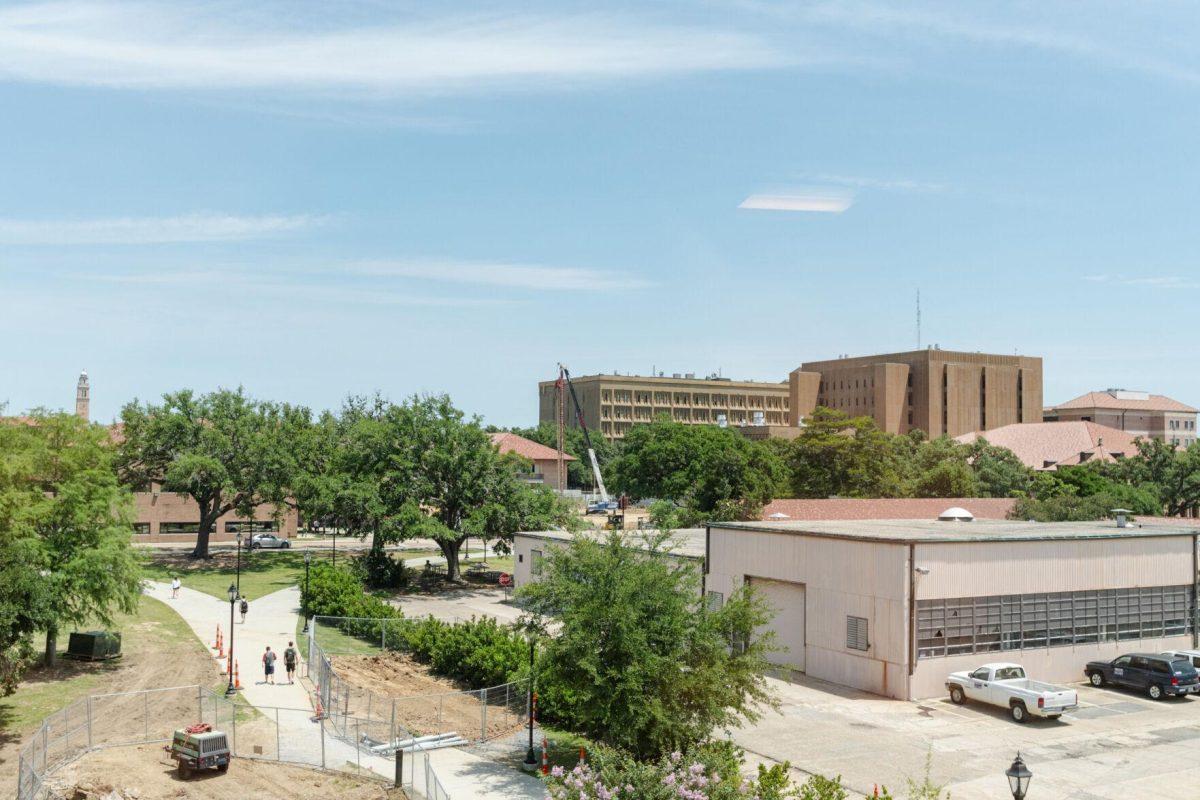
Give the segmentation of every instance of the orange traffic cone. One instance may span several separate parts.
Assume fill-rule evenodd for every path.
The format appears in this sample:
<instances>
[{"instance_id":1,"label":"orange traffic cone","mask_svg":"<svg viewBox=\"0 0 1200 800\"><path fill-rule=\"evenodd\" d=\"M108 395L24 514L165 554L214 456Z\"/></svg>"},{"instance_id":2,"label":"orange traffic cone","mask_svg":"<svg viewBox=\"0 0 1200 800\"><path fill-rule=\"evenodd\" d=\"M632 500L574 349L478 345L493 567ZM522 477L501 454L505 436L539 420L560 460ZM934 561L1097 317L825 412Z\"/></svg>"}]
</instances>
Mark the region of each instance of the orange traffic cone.
<instances>
[{"instance_id":1,"label":"orange traffic cone","mask_svg":"<svg viewBox=\"0 0 1200 800\"><path fill-rule=\"evenodd\" d=\"M212 649L219 649L221 641L221 630L219 622L216 627L216 632L214 642Z\"/></svg>"},{"instance_id":2,"label":"orange traffic cone","mask_svg":"<svg viewBox=\"0 0 1200 800\"><path fill-rule=\"evenodd\" d=\"M543 738L542 747L542 752L541 767L543 775L549 774L548 755L548 743L545 737Z\"/></svg>"},{"instance_id":3,"label":"orange traffic cone","mask_svg":"<svg viewBox=\"0 0 1200 800\"><path fill-rule=\"evenodd\" d=\"M240 683L240 677L239 673L238 664L236 660L234 662L234 685L235 689L240 690L242 687Z\"/></svg>"}]
</instances>

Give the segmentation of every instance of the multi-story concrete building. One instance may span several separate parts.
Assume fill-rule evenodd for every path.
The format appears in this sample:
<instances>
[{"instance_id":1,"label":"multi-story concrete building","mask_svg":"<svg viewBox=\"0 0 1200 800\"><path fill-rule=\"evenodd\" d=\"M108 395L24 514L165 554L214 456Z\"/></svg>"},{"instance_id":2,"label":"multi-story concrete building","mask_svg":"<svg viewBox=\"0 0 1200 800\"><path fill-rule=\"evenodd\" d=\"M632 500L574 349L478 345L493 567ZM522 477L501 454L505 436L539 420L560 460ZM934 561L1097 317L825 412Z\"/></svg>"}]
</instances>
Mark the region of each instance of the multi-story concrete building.
<instances>
[{"instance_id":1,"label":"multi-story concrete building","mask_svg":"<svg viewBox=\"0 0 1200 800\"><path fill-rule=\"evenodd\" d=\"M1197 409L1171 398L1146 392L1120 389L1109 389L1104 391L1091 392L1045 410L1045 418L1054 421L1074 421L1093 422L1137 436L1157 439L1185 447L1197 440Z\"/></svg>"},{"instance_id":2,"label":"multi-story concrete building","mask_svg":"<svg viewBox=\"0 0 1200 800\"><path fill-rule=\"evenodd\" d=\"M872 416L882 430L899 434L918 428L935 437L945 434L951 436L1022 422L1042 422L1042 359L1035 357L947 351L932 347L924 350L805 363L789 375L790 410L796 426L819 405L855 416Z\"/></svg>"},{"instance_id":3,"label":"multi-story concrete building","mask_svg":"<svg viewBox=\"0 0 1200 800\"><path fill-rule=\"evenodd\" d=\"M788 384L750 381L738 381L712 376L698 379L692 374L667 377L626 376L613 374L572 377L587 428L610 439L622 439L634 424L651 422L660 415L688 424L725 424L731 426L766 426L791 424ZM555 380L539 382L539 421L555 423L559 399ZM568 397L565 420L573 427L578 425Z\"/></svg>"}]
</instances>

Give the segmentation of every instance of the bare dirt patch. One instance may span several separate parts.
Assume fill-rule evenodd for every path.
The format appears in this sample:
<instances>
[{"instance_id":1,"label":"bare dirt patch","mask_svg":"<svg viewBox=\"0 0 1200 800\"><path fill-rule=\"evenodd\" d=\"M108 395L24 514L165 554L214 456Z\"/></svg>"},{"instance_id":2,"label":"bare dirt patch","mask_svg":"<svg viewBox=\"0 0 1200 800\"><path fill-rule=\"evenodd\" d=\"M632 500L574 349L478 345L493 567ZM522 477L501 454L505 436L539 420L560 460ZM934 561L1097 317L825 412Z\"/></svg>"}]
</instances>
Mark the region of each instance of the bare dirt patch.
<instances>
[{"instance_id":1,"label":"bare dirt patch","mask_svg":"<svg viewBox=\"0 0 1200 800\"><path fill-rule=\"evenodd\" d=\"M407 654L389 651L378 655L364 656L333 656L332 660L335 673L353 688L344 706L350 715L389 721L394 701L396 725L416 735L423 735L456 731L468 739L476 739L483 731L490 738L520 727L521 715L512 711L523 702L517 689L508 694L503 688L486 696L486 712L478 692L466 692L453 681L430 674L429 669Z\"/></svg>"},{"instance_id":2,"label":"bare dirt patch","mask_svg":"<svg viewBox=\"0 0 1200 800\"><path fill-rule=\"evenodd\" d=\"M226 773L198 773L185 780L179 777L175 763L161 745L142 745L95 750L64 768L51 779L51 784L61 797L71 800L100 800L115 794L117 798L135 800L244 800L248 798L287 798L291 800L323 800L333 797L343 800L401 800L405 795L378 782L365 780L348 775L253 759L235 758Z\"/></svg>"}]
</instances>

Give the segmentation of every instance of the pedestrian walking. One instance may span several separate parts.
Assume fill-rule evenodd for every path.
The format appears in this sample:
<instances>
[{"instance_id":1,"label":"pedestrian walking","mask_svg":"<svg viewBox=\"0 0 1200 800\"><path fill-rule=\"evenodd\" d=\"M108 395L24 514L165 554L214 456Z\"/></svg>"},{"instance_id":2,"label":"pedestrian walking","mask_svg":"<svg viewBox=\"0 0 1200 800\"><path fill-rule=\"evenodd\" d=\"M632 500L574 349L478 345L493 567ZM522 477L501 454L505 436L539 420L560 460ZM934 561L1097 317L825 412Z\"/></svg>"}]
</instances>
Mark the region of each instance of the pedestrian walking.
<instances>
[{"instance_id":1,"label":"pedestrian walking","mask_svg":"<svg viewBox=\"0 0 1200 800\"><path fill-rule=\"evenodd\" d=\"M243 596L240 601L240 609L241 621L244 625L249 606L248 600Z\"/></svg>"},{"instance_id":2,"label":"pedestrian walking","mask_svg":"<svg viewBox=\"0 0 1200 800\"><path fill-rule=\"evenodd\" d=\"M172 595L172 599L177 599L179 591L181 587L181 581L177 575L172 577L171 585Z\"/></svg>"},{"instance_id":3,"label":"pedestrian walking","mask_svg":"<svg viewBox=\"0 0 1200 800\"><path fill-rule=\"evenodd\" d=\"M288 646L284 652L285 667L289 685L294 683L294 675L296 668L298 658L298 654L292 641L288 641Z\"/></svg>"},{"instance_id":4,"label":"pedestrian walking","mask_svg":"<svg viewBox=\"0 0 1200 800\"><path fill-rule=\"evenodd\" d=\"M262 658L265 678L265 683L274 685L274 667L276 659L276 654L272 652L270 646L267 646Z\"/></svg>"}]
</instances>

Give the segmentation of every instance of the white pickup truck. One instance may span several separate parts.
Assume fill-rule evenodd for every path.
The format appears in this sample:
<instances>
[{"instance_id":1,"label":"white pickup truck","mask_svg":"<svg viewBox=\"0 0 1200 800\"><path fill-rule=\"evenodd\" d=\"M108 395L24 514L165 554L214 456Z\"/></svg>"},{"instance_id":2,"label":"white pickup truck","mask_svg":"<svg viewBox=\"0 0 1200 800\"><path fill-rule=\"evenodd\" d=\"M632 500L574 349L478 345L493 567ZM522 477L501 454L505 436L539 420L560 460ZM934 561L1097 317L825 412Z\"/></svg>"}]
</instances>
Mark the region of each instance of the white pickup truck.
<instances>
[{"instance_id":1,"label":"white pickup truck","mask_svg":"<svg viewBox=\"0 0 1200 800\"><path fill-rule=\"evenodd\" d=\"M1059 717L1063 712L1074 709L1079 704L1076 691L1028 679L1022 666L1011 663L989 663L969 672L957 672L949 675L946 684L952 702L961 705L968 699L975 700L1009 709L1012 717L1017 723L1026 723L1031 715L1052 719Z\"/></svg>"}]
</instances>

